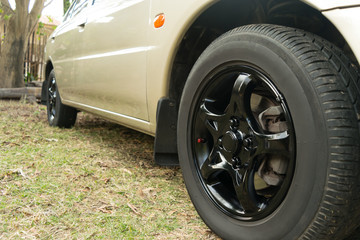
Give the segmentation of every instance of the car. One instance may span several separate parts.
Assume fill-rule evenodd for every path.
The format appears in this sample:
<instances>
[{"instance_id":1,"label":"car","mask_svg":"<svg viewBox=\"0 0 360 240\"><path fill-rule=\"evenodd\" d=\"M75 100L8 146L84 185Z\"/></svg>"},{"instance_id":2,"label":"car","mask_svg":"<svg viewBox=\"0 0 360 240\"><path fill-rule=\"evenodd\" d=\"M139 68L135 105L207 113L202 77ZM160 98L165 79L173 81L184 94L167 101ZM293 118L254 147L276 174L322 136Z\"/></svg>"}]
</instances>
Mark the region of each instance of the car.
<instances>
[{"instance_id":1,"label":"car","mask_svg":"<svg viewBox=\"0 0 360 240\"><path fill-rule=\"evenodd\" d=\"M360 136L359 131L360 109L359 76L360 48L360 0L186 0L75 0L67 12L62 23L49 38L45 51L45 78L42 90L42 102L47 105L48 122L51 126L70 127L74 125L78 111L88 112L155 137L154 160L161 165L180 165L188 193L199 215L211 230L224 239L343 239L358 227L360 181Z\"/></svg>"}]
</instances>

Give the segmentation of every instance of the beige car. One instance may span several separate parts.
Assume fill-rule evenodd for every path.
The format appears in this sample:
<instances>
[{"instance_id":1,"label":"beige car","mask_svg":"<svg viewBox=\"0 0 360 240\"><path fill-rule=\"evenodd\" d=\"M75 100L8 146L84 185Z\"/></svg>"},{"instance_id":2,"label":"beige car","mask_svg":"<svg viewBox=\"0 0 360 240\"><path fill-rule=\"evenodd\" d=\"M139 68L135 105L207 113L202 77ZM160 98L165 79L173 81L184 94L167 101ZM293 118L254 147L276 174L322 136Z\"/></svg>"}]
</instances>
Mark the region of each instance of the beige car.
<instances>
[{"instance_id":1,"label":"beige car","mask_svg":"<svg viewBox=\"0 0 360 240\"><path fill-rule=\"evenodd\" d=\"M50 126L73 127L78 111L86 111L148 134L155 136L155 161L162 165L181 165L186 186L193 203L202 219L216 234L225 239L343 239L358 227L360 180L360 136L359 131L360 107L359 76L360 48L360 0L354 0L158 0L75 0L66 14L63 22L50 37L46 49L46 68L42 99L47 106Z\"/></svg>"}]
</instances>

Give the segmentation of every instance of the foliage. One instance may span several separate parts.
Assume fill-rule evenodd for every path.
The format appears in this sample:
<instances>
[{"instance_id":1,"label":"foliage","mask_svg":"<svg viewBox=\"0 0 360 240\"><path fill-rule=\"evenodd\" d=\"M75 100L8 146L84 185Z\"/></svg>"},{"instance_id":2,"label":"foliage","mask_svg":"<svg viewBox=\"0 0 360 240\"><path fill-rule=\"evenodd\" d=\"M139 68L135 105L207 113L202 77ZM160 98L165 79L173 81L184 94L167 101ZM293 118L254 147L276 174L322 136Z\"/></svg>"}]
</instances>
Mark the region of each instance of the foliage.
<instances>
[{"instance_id":1,"label":"foliage","mask_svg":"<svg viewBox=\"0 0 360 240\"><path fill-rule=\"evenodd\" d=\"M37 28L36 33L38 36L39 39L41 37L39 36L44 36L45 34L43 30L44 30L45 24L43 22L39 21L38 23L38 27Z\"/></svg>"},{"instance_id":2,"label":"foliage","mask_svg":"<svg viewBox=\"0 0 360 240\"><path fill-rule=\"evenodd\" d=\"M49 22L52 23L53 23L53 19L49 16L46 16Z\"/></svg>"},{"instance_id":3,"label":"foliage","mask_svg":"<svg viewBox=\"0 0 360 240\"><path fill-rule=\"evenodd\" d=\"M4 12L1 7L2 7L2 3L0 1L0 23L1 25L1 21L3 17L2 15ZM0 45L3 44L5 36L1 33L0 34Z\"/></svg>"},{"instance_id":4,"label":"foliage","mask_svg":"<svg viewBox=\"0 0 360 240\"><path fill-rule=\"evenodd\" d=\"M3 17L5 21L8 21L12 15L6 15L6 13Z\"/></svg>"},{"instance_id":5,"label":"foliage","mask_svg":"<svg viewBox=\"0 0 360 240\"><path fill-rule=\"evenodd\" d=\"M63 0L64 6L64 15L66 13L69 8L71 4L69 0Z\"/></svg>"},{"instance_id":6,"label":"foliage","mask_svg":"<svg viewBox=\"0 0 360 240\"><path fill-rule=\"evenodd\" d=\"M38 77L33 75L33 74L29 72L25 75L24 80L24 82L27 83L29 83L37 80L38 78Z\"/></svg>"},{"instance_id":7,"label":"foliage","mask_svg":"<svg viewBox=\"0 0 360 240\"><path fill-rule=\"evenodd\" d=\"M2 8L1 9L2 5L0 1L0 20L2 20L2 19L6 21L7 21L11 18L12 14L6 15L8 14L4 14L4 10Z\"/></svg>"}]
</instances>

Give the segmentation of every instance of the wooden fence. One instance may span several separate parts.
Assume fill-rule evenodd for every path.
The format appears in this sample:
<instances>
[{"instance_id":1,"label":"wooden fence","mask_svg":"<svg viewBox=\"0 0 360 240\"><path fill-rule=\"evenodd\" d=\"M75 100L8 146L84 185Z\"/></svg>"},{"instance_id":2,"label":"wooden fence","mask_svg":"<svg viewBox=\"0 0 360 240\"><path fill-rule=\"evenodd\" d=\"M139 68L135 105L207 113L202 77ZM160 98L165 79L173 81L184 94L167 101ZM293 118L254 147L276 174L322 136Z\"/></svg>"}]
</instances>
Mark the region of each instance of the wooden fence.
<instances>
[{"instance_id":1,"label":"wooden fence","mask_svg":"<svg viewBox=\"0 0 360 240\"><path fill-rule=\"evenodd\" d=\"M24 65L24 78L28 81L32 81L34 80L39 81L43 81L44 59L44 50L46 42L48 38L54 29L53 26L49 26L42 24L41 30L38 25L32 33L31 33L27 43L27 49L25 54ZM1 51L1 45L5 38L4 34L6 30L6 26L4 24L0 24L0 53Z\"/></svg>"},{"instance_id":2,"label":"wooden fence","mask_svg":"<svg viewBox=\"0 0 360 240\"><path fill-rule=\"evenodd\" d=\"M35 32L37 31L34 31L30 36L28 40L27 49L25 56L24 63L24 76L26 76L28 81L35 80L42 81L43 74L42 74L44 66L44 50L45 46L48 36L48 34L40 35Z\"/></svg>"}]
</instances>

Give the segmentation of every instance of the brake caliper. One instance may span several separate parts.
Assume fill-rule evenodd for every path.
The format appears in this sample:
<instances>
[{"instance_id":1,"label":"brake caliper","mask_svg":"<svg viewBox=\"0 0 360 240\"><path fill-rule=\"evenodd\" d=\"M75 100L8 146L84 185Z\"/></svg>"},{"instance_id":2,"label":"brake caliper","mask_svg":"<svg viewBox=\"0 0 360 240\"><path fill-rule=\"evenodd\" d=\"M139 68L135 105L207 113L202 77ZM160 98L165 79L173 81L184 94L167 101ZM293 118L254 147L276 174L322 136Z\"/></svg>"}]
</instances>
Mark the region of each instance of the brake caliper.
<instances>
[{"instance_id":1,"label":"brake caliper","mask_svg":"<svg viewBox=\"0 0 360 240\"><path fill-rule=\"evenodd\" d=\"M286 172L287 166L287 161L279 156L273 155L265 158L260 166L258 170L258 175L264 180L267 185L273 186L277 186L281 184L283 180L283 176ZM281 106L273 106L268 108L264 111L259 114L259 122L263 130L267 131L271 133L278 133L283 132L287 130L287 126Z\"/></svg>"},{"instance_id":2,"label":"brake caliper","mask_svg":"<svg viewBox=\"0 0 360 240\"><path fill-rule=\"evenodd\" d=\"M264 111L259 114L259 121L262 128L264 130L268 131L272 133L277 133L286 131L287 129L286 121L284 121L283 112L281 106L273 106L268 108Z\"/></svg>"}]
</instances>

